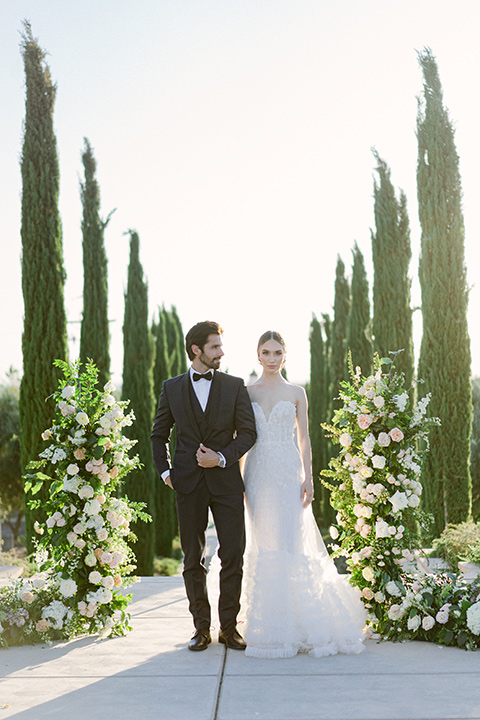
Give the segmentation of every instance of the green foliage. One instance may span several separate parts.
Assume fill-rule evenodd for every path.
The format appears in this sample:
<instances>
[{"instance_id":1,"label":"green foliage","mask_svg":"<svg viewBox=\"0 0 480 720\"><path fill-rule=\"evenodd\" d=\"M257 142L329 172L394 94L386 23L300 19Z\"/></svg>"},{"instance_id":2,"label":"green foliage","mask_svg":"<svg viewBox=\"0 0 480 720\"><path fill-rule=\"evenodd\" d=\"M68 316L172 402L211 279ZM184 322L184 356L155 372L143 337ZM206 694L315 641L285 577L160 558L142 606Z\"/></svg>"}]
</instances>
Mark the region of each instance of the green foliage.
<instances>
[{"instance_id":1,"label":"green foliage","mask_svg":"<svg viewBox=\"0 0 480 720\"><path fill-rule=\"evenodd\" d=\"M11 513L15 513L18 522L13 523L13 517L9 524L12 530L16 529L18 534L18 525L23 515L23 484L21 476L20 451L19 437L20 433L19 398L19 390L14 373L10 372L7 383L0 385L0 512L2 520L5 521Z\"/></svg>"},{"instance_id":2,"label":"green foliage","mask_svg":"<svg viewBox=\"0 0 480 720\"><path fill-rule=\"evenodd\" d=\"M422 296L423 331L419 364L419 376L424 379L426 392L432 392L431 413L441 419L441 426L432 430L431 443L435 450L428 458L424 473L425 507L435 518L434 534L438 536L448 523L458 523L468 519L471 509L471 481L469 463L472 414L472 395L470 375L470 342L467 323L467 305L468 295L464 254L464 227L459 159L455 148L453 127L443 103L442 90L436 62L430 50L426 49L418 55L424 78L424 89L417 120L418 153L417 188L420 220L422 232L419 272Z\"/></svg>"},{"instance_id":3,"label":"green foliage","mask_svg":"<svg viewBox=\"0 0 480 720\"><path fill-rule=\"evenodd\" d=\"M136 232L130 230L130 255L123 330L124 340L124 354L122 396L129 399L136 418L135 435L138 441L137 450L143 467L134 471L127 482L126 487L127 494L132 500L146 503L148 511L155 518L155 498L157 478L153 460L150 437L154 414L153 379L153 339L148 324L148 293L139 256L139 238ZM148 525L142 523L135 526L134 531L138 538L136 550L137 558L137 570L140 575L152 575L155 538L155 522Z\"/></svg>"},{"instance_id":4,"label":"green foliage","mask_svg":"<svg viewBox=\"0 0 480 720\"><path fill-rule=\"evenodd\" d=\"M406 386L410 388L414 373L412 311L410 303L411 289L411 280L408 275L411 256L410 233L405 194L401 192L398 201L391 181L389 167L380 157L377 152L373 151L376 162L379 181L374 183L374 211L376 231L371 233L374 270L373 299L373 320L374 350L382 357L388 357L390 352L404 351L396 358L396 371L404 373Z\"/></svg>"},{"instance_id":5,"label":"green foliage","mask_svg":"<svg viewBox=\"0 0 480 720\"><path fill-rule=\"evenodd\" d=\"M174 307L169 311L163 307L159 312L159 321L152 328L156 344L156 356L154 370L154 377L155 397L159 397L163 381L186 371L186 354L184 348L183 332L180 320ZM159 556L170 556L172 541L178 531L178 526L175 499L175 494L163 482L159 482L156 491L156 505L157 525L155 549ZM175 428L170 439L170 449L173 456L175 446Z\"/></svg>"},{"instance_id":6,"label":"green foliage","mask_svg":"<svg viewBox=\"0 0 480 720\"><path fill-rule=\"evenodd\" d=\"M458 561L465 561L480 564L480 524L470 521L458 524L448 524L442 533L440 537L434 540L433 545L434 554L446 560L452 570L458 570Z\"/></svg>"},{"instance_id":7,"label":"green foliage","mask_svg":"<svg viewBox=\"0 0 480 720\"><path fill-rule=\"evenodd\" d=\"M83 298L83 312L80 343L80 358L83 364L89 359L95 363L99 370L99 382L103 386L110 377L110 363L109 346L110 338L108 316L108 295L107 260L104 243L104 231L110 219L111 213L104 222L100 217L100 193L96 175L96 163L90 142L85 137L82 157L85 179L81 187L81 196L83 208L82 230L83 240L83 267L84 275Z\"/></svg>"},{"instance_id":8,"label":"green foliage","mask_svg":"<svg viewBox=\"0 0 480 720\"><path fill-rule=\"evenodd\" d=\"M351 291L351 303L348 321L347 338L347 345L352 357L354 366L360 366L365 375L369 375L372 364L372 348L369 290L363 255L355 242L353 253L353 261Z\"/></svg>"},{"instance_id":9,"label":"green foliage","mask_svg":"<svg viewBox=\"0 0 480 720\"><path fill-rule=\"evenodd\" d=\"M41 431L50 425L53 412L52 401L47 399L57 384L59 375L53 365L54 358L67 358L66 320L63 296L65 276L63 265L62 232L58 209L59 173L53 118L56 89L51 79L49 67L45 62L45 53L33 37L29 23L25 21L21 44L24 62L26 82L26 111L21 162L22 184L22 214L21 225L22 247L22 287L24 303L24 324L22 340L23 368L20 396L20 416L21 428L20 443L22 468L26 468L28 462L37 456L41 446ZM28 550L32 551L33 522L44 518L41 504L36 510L26 509L26 531ZM41 500L48 500L42 491Z\"/></svg>"},{"instance_id":10,"label":"green foliage","mask_svg":"<svg viewBox=\"0 0 480 720\"><path fill-rule=\"evenodd\" d=\"M473 413L471 443L471 455L470 466L472 481L472 514L474 519L480 520L480 377L472 378L472 393Z\"/></svg>"},{"instance_id":11,"label":"green foliage","mask_svg":"<svg viewBox=\"0 0 480 720\"><path fill-rule=\"evenodd\" d=\"M330 509L328 491L320 482L320 472L327 467L329 457L327 443L321 424L327 420L328 380L326 370L325 343L323 337L321 325L314 314L310 326L310 380L308 392L309 406L309 428L312 450L312 465L315 496L313 503L313 510L318 523L322 525L326 522L325 517L330 516Z\"/></svg>"},{"instance_id":12,"label":"green foliage","mask_svg":"<svg viewBox=\"0 0 480 720\"><path fill-rule=\"evenodd\" d=\"M154 560L154 575L159 576L173 576L178 575L179 561L173 558L169 557L156 557Z\"/></svg>"},{"instance_id":13,"label":"green foliage","mask_svg":"<svg viewBox=\"0 0 480 720\"><path fill-rule=\"evenodd\" d=\"M347 332L348 320L350 309L350 290L348 281L345 275L345 265L339 256L338 258L336 269L334 305L334 315L331 333L330 374L331 385L330 392L332 399L332 409L338 408L341 404L337 399L337 393L341 383L347 376Z\"/></svg>"}]
</instances>

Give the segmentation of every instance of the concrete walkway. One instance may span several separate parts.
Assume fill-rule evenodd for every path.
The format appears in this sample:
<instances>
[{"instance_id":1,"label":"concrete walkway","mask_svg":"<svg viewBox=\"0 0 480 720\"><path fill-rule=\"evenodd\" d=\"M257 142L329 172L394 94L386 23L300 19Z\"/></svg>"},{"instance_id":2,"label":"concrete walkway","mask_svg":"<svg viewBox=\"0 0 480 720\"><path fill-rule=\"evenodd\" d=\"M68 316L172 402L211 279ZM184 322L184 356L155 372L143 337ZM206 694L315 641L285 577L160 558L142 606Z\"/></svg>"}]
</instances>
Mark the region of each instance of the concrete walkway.
<instances>
[{"instance_id":1,"label":"concrete walkway","mask_svg":"<svg viewBox=\"0 0 480 720\"><path fill-rule=\"evenodd\" d=\"M337 656L320 659L303 656L280 660L261 660L246 658L243 653L226 649L215 641L205 652L192 653L186 647L193 630L181 577L144 579L132 588L134 600L131 606L133 631L127 637L107 640L85 638L67 643L0 650L0 720L14 717L20 720L103 720L108 717L120 720L424 720L480 718L480 652L474 653L417 642L401 644L366 642L366 652L359 656Z\"/></svg>"}]
</instances>

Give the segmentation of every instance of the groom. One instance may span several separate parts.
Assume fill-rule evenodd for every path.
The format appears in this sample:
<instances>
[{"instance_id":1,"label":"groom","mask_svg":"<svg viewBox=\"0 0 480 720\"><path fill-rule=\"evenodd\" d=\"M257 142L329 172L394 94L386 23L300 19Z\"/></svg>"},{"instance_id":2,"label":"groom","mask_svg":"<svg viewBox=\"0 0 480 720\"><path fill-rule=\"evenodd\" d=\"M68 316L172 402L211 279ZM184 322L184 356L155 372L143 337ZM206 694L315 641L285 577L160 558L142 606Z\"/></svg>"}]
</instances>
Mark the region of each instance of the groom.
<instances>
[{"instance_id":1,"label":"groom","mask_svg":"<svg viewBox=\"0 0 480 720\"><path fill-rule=\"evenodd\" d=\"M205 541L209 507L212 512L219 542L218 552L221 562L219 609L220 629L218 640L229 648L243 650L247 646L236 628L236 619L239 612L245 535L243 496L244 488L238 461L254 445L256 438L255 421L249 397L242 379L218 372L222 355L222 330L216 322L199 322L186 334L186 351L193 365L186 373L164 381L151 437L154 461L159 474L167 485L175 490L181 541L184 557L183 577L196 631L189 645L189 650L204 651L211 641L210 629L211 615L206 586ZM174 424L176 428L176 446L172 464L169 457L168 442Z\"/></svg>"}]
</instances>

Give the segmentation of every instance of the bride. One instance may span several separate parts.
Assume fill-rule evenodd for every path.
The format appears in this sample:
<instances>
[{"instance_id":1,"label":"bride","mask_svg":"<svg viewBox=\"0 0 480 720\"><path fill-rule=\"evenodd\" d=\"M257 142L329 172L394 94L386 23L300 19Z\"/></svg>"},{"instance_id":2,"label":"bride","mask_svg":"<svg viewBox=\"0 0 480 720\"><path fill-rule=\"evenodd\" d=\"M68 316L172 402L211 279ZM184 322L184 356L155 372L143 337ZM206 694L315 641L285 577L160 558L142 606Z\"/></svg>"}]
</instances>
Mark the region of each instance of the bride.
<instances>
[{"instance_id":1,"label":"bride","mask_svg":"<svg viewBox=\"0 0 480 720\"><path fill-rule=\"evenodd\" d=\"M287 382L281 373L286 357L285 342L279 333L270 330L259 339L258 356L263 372L258 381L248 387L257 425L257 442L247 455L244 470L247 517L247 546L245 561L242 615L246 615L245 638L247 644L246 655L259 658L284 658L305 651L316 658L339 653L360 653L363 649L362 634L365 618L365 610L356 590L349 585L347 579L339 575L324 545L312 512L313 489L310 440L308 432L307 401L304 389Z\"/></svg>"}]
</instances>

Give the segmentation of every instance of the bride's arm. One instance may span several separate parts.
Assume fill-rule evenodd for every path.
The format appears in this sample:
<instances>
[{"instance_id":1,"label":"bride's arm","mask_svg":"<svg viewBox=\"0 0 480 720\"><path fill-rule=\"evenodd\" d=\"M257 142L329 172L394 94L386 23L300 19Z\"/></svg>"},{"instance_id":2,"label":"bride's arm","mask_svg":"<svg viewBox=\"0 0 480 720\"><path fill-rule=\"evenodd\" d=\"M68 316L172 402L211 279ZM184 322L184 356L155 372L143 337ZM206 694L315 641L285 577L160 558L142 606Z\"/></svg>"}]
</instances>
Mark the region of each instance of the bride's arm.
<instances>
[{"instance_id":1,"label":"bride's arm","mask_svg":"<svg viewBox=\"0 0 480 720\"><path fill-rule=\"evenodd\" d=\"M299 396L297 402L297 427L299 448L304 470L304 480L301 487L301 498L305 508L313 501L314 493L312 475L312 464L311 445L308 428L308 404L306 394L303 388L300 388Z\"/></svg>"}]
</instances>

